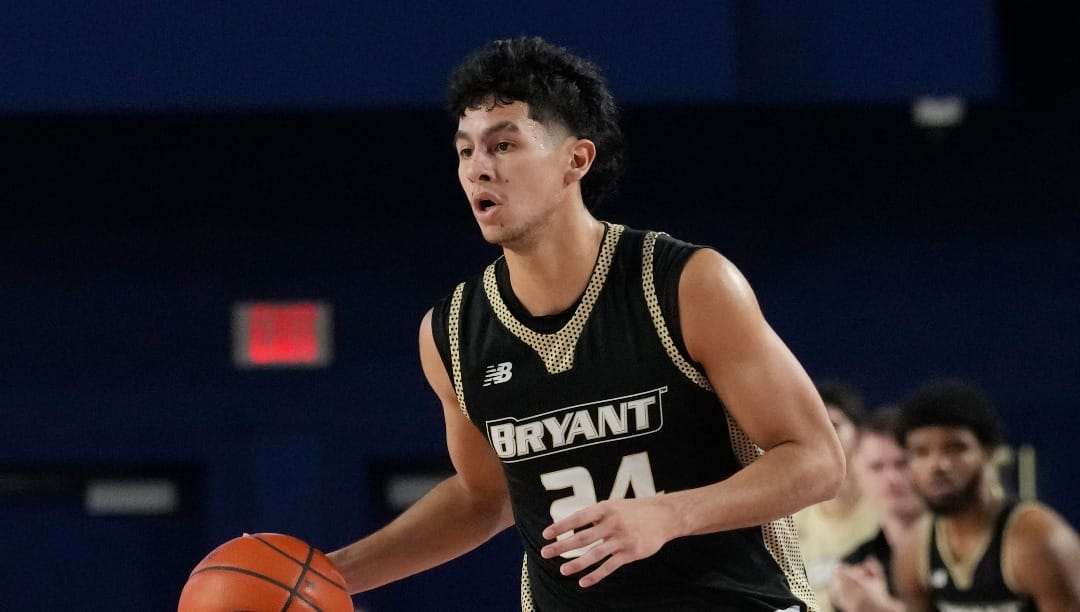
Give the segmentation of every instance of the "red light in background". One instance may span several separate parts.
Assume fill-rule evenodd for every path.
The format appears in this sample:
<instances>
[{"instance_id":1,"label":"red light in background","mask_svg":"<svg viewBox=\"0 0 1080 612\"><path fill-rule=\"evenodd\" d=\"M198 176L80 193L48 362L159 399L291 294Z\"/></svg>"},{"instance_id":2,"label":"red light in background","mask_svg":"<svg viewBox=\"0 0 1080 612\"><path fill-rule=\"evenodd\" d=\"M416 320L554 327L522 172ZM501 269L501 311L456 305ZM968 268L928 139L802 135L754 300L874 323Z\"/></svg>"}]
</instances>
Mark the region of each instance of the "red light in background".
<instances>
[{"instance_id":1,"label":"red light in background","mask_svg":"<svg viewBox=\"0 0 1080 612\"><path fill-rule=\"evenodd\" d=\"M326 365L329 361L329 307L321 302L308 301L304 302L251 302L239 304L233 310L233 331L234 361L241 367L316 367Z\"/></svg>"}]
</instances>

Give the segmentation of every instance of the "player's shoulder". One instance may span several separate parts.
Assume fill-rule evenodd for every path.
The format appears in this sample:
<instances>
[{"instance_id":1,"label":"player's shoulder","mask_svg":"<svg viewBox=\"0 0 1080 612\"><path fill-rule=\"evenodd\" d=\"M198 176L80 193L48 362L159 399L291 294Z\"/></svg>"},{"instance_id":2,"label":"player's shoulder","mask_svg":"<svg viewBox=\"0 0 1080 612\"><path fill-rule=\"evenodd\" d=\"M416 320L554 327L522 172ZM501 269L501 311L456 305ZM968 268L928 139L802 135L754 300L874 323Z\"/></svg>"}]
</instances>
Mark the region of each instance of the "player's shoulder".
<instances>
[{"instance_id":1,"label":"player's shoulder","mask_svg":"<svg viewBox=\"0 0 1080 612\"><path fill-rule=\"evenodd\" d=\"M691 260L702 260L695 264L702 271L721 271L725 269L737 271L733 263L711 244L690 241L661 230L637 230L624 226L623 234L635 247L639 246L648 251L648 256L659 273L667 269L676 273L683 273Z\"/></svg>"},{"instance_id":2,"label":"player's shoulder","mask_svg":"<svg viewBox=\"0 0 1080 612\"><path fill-rule=\"evenodd\" d=\"M1014 591L1028 594L1056 588L1054 584L1056 577L1061 576L1063 568L1070 568L1068 572L1075 572L1080 560L1080 538L1066 520L1048 506L1034 501L1025 501L1016 506L1006 521L1002 543L1002 570L1007 582Z\"/></svg>"},{"instance_id":3,"label":"player's shoulder","mask_svg":"<svg viewBox=\"0 0 1080 612\"><path fill-rule=\"evenodd\" d=\"M1006 545L1015 548L1025 548L1032 547L1036 549L1057 539L1062 531L1071 531L1072 529L1061 515L1050 507L1040 502L1033 500L1017 502L1006 521L1005 528Z\"/></svg>"},{"instance_id":4,"label":"player's shoulder","mask_svg":"<svg viewBox=\"0 0 1080 612\"><path fill-rule=\"evenodd\" d=\"M636 229L622 224L622 236L637 241L649 241L658 250L680 251L685 250L694 251L705 248L712 248L707 245L687 240L660 229Z\"/></svg>"}]
</instances>

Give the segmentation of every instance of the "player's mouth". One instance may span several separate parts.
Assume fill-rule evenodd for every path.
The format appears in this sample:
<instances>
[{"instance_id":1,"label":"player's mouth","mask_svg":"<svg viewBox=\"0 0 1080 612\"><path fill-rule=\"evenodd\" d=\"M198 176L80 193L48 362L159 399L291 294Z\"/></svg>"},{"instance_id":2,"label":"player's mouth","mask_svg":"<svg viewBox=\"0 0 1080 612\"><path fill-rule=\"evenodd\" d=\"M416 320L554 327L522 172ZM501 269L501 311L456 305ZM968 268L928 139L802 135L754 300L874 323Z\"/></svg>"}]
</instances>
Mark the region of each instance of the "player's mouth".
<instances>
[{"instance_id":1,"label":"player's mouth","mask_svg":"<svg viewBox=\"0 0 1080 612\"><path fill-rule=\"evenodd\" d=\"M949 479L938 477L939 478L934 478L926 485L925 490L926 494L930 496L937 496L948 495L956 491L959 487L950 481Z\"/></svg>"},{"instance_id":2,"label":"player's mouth","mask_svg":"<svg viewBox=\"0 0 1080 612\"><path fill-rule=\"evenodd\" d=\"M489 192L479 192L474 194L471 200L474 212L479 215L483 215L490 214L496 208L501 205L500 199L495 195Z\"/></svg>"}]
</instances>

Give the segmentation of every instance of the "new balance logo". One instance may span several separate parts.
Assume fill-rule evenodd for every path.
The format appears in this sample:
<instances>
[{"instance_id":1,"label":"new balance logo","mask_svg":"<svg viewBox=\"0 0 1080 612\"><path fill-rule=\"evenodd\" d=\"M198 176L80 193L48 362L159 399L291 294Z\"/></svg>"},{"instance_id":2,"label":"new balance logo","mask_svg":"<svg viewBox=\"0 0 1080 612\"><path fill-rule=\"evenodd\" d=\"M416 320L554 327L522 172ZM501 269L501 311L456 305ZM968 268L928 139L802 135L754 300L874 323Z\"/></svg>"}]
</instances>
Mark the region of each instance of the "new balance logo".
<instances>
[{"instance_id":1,"label":"new balance logo","mask_svg":"<svg viewBox=\"0 0 1080 612\"><path fill-rule=\"evenodd\" d=\"M483 386L489 386L493 384L499 384L504 383L510 380L512 376L512 362L503 362L495 365L490 365L486 367L483 382Z\"/></svg>"}]
</instances>

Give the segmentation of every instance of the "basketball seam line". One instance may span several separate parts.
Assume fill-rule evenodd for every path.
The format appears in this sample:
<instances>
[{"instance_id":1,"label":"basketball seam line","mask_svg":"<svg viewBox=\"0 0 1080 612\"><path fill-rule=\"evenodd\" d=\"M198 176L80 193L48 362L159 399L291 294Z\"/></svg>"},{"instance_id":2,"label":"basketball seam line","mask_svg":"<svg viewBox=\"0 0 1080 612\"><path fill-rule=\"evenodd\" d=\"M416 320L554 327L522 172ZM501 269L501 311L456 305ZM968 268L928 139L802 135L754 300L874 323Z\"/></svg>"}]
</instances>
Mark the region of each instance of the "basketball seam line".
<instances>
[{"instance_id":1,"label":"basketball seam line","mask_svg":"<svg viewBox=\"0 0 1080 612\"><path fill-rule=\"evenodd\" d=\"M192 576L213 570L230 571L244 574L255 577L280 587L287 591L291 588L285 583L281 582L263 574L244 568L233 566L223 565L221 566L210 566L202 568L192 573Z\"/></svg>"},{"instance_id":2,"label":"basketball seam line","mask_svg":"<svg viewBox=\"0 0 1080 612\"><path fill-rule=\"evenodd\" d=\"M298 596L307 603L314 607L316 612L322 612L321 607L312 602L307 600L299 591L300 587L304 581L304 576L311 568L310 564L314 556L315 547L309 545L309 550L305 561L296 583L291 589L289 597L282 608L282 612L287 612L292 601Z\"/></svg>"},{"instance_id":3,"label":"basketball seam line","mask_svg":"<svg viewBox=\"0 0 1080 612\"><path fill-rule=\"evenodd\" d=\"M210 566L202 568L192 573L192 576L213 570L228 571L244 574L253 577L277 586L288 592L293 593L289 585L257 572L240 567L223 565L224 566ZM321 612L321 608L313 601L304 595L299 593L295 594L305 603L315 608L317 612ZM292 598L286 602L286 608Z\"/></svg>"},{"instance_id":4,"label":"basketball seam line","mask_svg":"<svg viewBox=\"0 0 1080 612\"><path fill-rule=\"evenodd\" d=\"M283 556L299 564L304 565L304 563L284 550L278 547L258 536L250 536L255 540L262 543ZM343 591L347 591L344 585L338 583L332 578L320 572L316 569L310 568L311 572Z\"/></svg>"}]
</instances>

